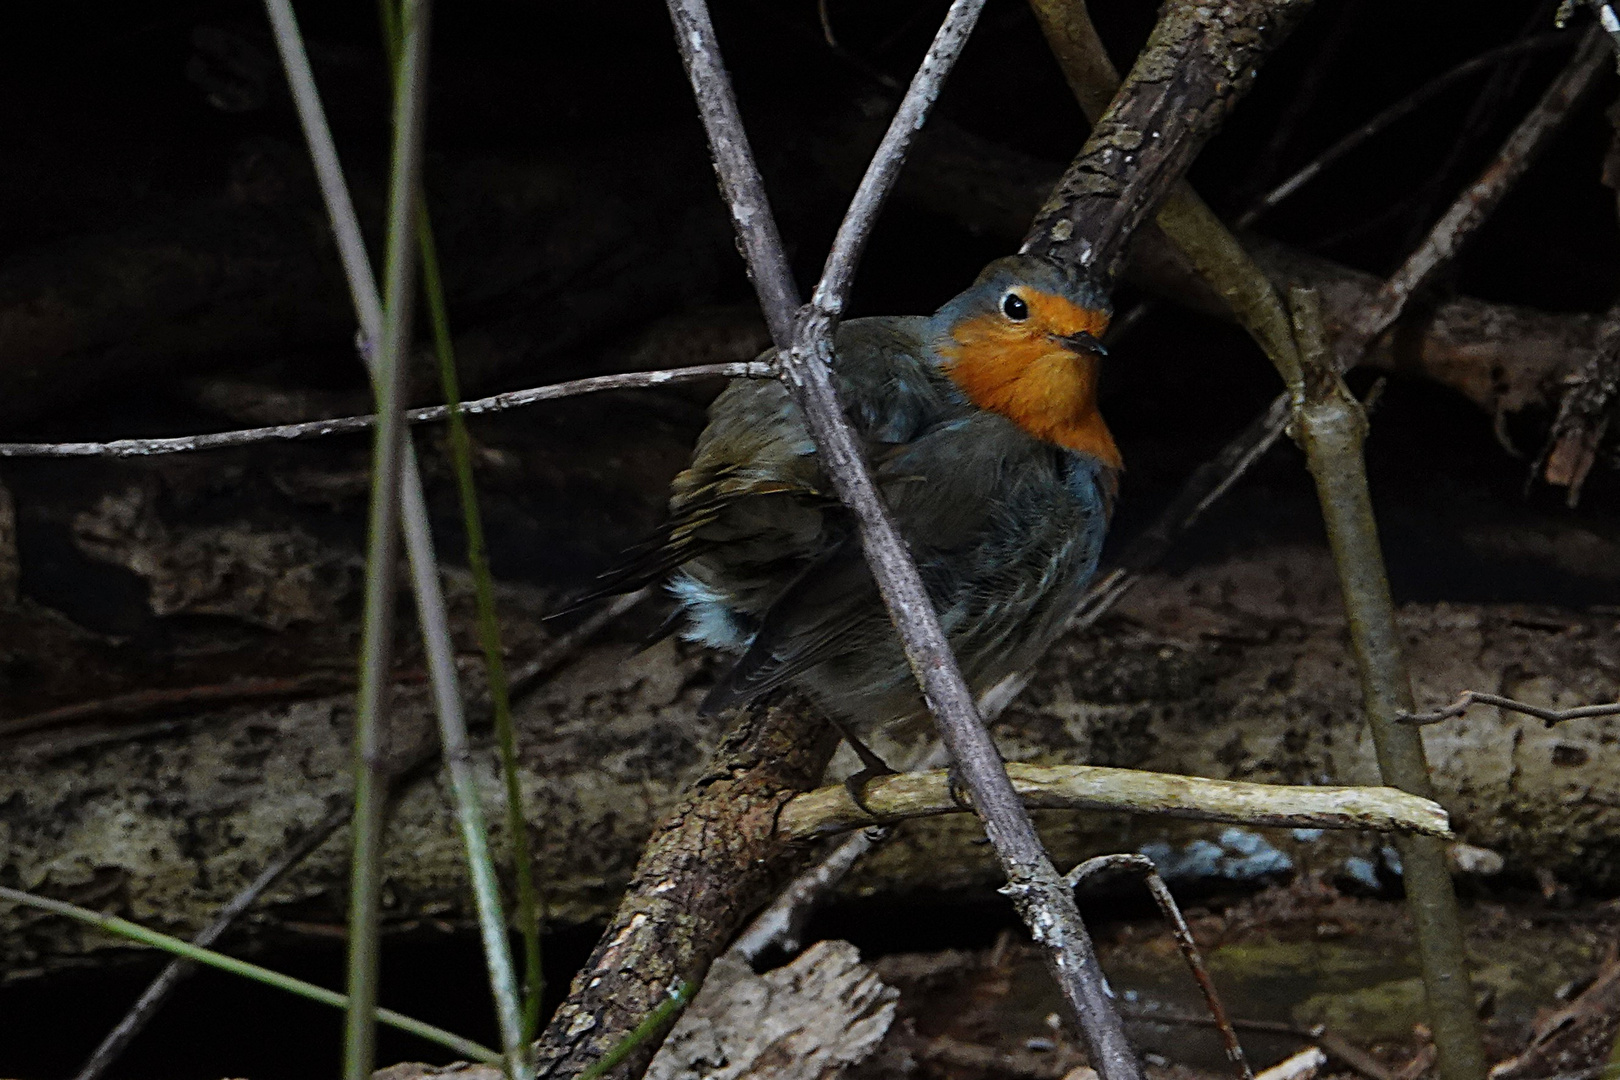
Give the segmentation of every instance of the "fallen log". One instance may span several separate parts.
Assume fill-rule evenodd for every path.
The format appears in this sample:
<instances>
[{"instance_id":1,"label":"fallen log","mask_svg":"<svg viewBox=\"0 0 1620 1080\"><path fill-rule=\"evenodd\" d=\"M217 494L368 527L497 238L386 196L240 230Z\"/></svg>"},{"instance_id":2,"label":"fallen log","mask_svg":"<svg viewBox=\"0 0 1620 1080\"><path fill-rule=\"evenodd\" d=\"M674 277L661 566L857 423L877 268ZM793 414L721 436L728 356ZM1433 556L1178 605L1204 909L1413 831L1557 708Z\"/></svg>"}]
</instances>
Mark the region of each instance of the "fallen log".
<instances>
[{"instance_id":1,"label":"fallen log","mask_svg":"<svg viewBox=\"0 0 1620 1080\"><path fill-rule=\"evenodd\" d=\"M1112 618L1059 644L994 730L1011 761L1085 763L1275 783L1376 782L1327 553L1286 547L1145 580ZM0 826L4 883L91 905L176 933L193 933L292 836L317 822L349 785L347 696L288 703L251 702L164 718L36 731L6 742L0 767ZM711 756L723 726L694 716L710 677L706 660L667 643L640 654L629 641L598 645L516 707L525 785L534 808L533 841L552 923L591 923L612 911L648 836ZM1460 839L1504 854L1510 874L1543 867L1568 881L1610 888L1620 880L1620 786L1614 717L1555 726L1480 706L1461 719L1424 729L1442 800ZM1440 706L1468 687L1558 706L1616 698L1620 675L1607 660L1620 646L1614 617L1492 604L1407 605L1402 612L1421 708ZM471 927L463 860L440 775L429 774L404 791L390 836L386 925L397 932L426 923ZM851 896L992 889L1000 880L968 814L910 822L845 885ZM341 922L347 866L342 834L275 890L228 948L315 934ZM122 945L74 926L0 910L0 967L14 980L128 953ZM1219 832L1221 828L1071 811L1037 812L1058 860ZM1332 868L1382 843L1358 832L1302 840L1286 829L1253 830L1298 868ZM510 612L517 640L543 639L533 613ZM492 800L500 790L487 744L478 750ZM405 688L406 714L427 724L419 689Z\"/></svg>"}]
</instances>

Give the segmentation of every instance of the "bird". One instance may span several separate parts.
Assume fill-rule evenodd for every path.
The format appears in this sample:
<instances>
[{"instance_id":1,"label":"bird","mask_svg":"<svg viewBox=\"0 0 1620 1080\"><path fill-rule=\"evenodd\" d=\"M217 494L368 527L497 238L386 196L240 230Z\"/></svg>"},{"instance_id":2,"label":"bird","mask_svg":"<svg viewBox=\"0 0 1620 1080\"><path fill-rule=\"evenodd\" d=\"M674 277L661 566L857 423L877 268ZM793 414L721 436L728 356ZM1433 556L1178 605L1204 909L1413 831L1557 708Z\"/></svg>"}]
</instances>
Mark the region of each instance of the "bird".
<instances>
[{"instance_id":1,"label":"bird","mask_svg":"<svg viewBox=\"0 0 1620 1080\"><path fill-rule=\"evenodd\" d=\"M1105 292L1069 265L1025 253L992 261L970 286L929 316L881 316L844 321L835 329L831 377L874 479L911 553L969 686L979 696L1031 664L1068 623L1095 572L1124 466L1116 444L1097 407L1097 385L1110 309ZM735 379L715 398L689 464L673 481L665 525L605 574L587 600L664 581L684 638L737 657L699 706L711 716L791 683L803 690L832 719L864 763L861 780L890 769L860 742L862 734L926 718L927 710L864 557L855 521L833 492L799 406L778 379Z\"/></svg>"}]
</instances>

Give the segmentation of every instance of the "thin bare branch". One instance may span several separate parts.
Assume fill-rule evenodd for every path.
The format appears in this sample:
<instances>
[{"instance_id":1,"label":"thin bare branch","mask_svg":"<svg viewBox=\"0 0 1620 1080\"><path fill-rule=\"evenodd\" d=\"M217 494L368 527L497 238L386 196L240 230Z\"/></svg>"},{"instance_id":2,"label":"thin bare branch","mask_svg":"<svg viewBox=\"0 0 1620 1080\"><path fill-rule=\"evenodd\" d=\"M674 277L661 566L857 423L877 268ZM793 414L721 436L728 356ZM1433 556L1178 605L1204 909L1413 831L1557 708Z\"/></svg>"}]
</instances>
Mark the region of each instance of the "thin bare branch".
<instances>
[{"instance_id":1,"label":"thin bare branch","mask_svg":"<svg viewBox=\"0 0 1620 1080\"><path fill-rule=\"evenodd\" d=\"M874 486L833 391L828 373L831 334L862 238L858 228L840 228L841 245L829 256L830 281L817 292L828 307L794 321L784 253L766 202L703 0L668 0L677 42L692 81L726 196L782 362L784 379L805 413L824 470L857 517L867 558L941 733L969 787L1008 878L1007 891L1047 949L1048 962L1092 1052L1091 1058L1106 1080L1135 1080L1141 1073L1110 1000L1074 900L1051 865L985 731L916 570ZM952 8L925 65L912 84L883 144L899 151L910 139L894 132L895 125L918 125L961 40L961 21L979 6L960 0ZM898 170L899 162L874 161L850 216L870 221Z\"/></svg>"},{"instance_id":2,"label":"thin bare branch","mask_svg":"<svg viewBox=\"0 0 1620 1080\"><path fill-rule=\"evenodd\" d=\"M1368 345L1399 319L1409 302L1452 261L1468 239L1491 214L1571 116L1575 106L1609 65L1611 51L1600 26L1589 28L1569 63L1504 143L1492 164L1459 196L1336 345L1342 369L1359 362Z\"/></svg>"},{"instance_id":3,"label":"thin bare branch","mask_svg":"<svg viewBox=\"0 0 1620 1080\"><path fill-rule=\"evenodd\" d=\"M1329 78L1337 75L1336 62L1367 4L1362 0L1348 0L1331 13L1332 27L1317 49L1311 63L1288 98L1288 104L1268 134L1265 145L1255 154L1248 176L1236 194L1240 201L1265 189L1277 172L1284 152L1290 150L1301 125L1317 102L1323 87L1338 80Z\"/></svg>"},{"instance_id":4,"label":"thin bare branch","mask_svg":"<svg viewBox=\"0 0 1620 1080\"><path fill-rule=\"evenodd\" d=\"M907 154L980 15L986 0L954 0L943 22L901 102L858 187L838 231L810 304L816 311L835 320L842 314L860 258L881 208L894 187Z\"/></svg>"},{"instance_id":5,"label":"thin bare branch","mask_svg":"<svg viewBox=\"0 0 1620 1080\"><path fill-rule=\"evenodd\" d=\"M1064 879L1072 887L1076 887L1100 873L1124 870L1142 875L1152 897L1171 927L1174 939L1199 988L1209 1012L1221 1037L1226 1054L1241 1080L1253 1080L1253 1075L1233 1026L1215 988L1196 942L1178 906L1151 859L1141 854L1123 853L1092 858L1076 866Z\"/></svg>"},{"instance_id":6,"label":"thin bare branch","mask_svg":"<svg viewBox=\"0 0 1620 1080\"><path fill-rule=\"evenodd\" d=\"M196 435L100 442L33 443L0 443L0 458L47 457L98 457L127 458L244 446L270 442L284 442L364 432L376 426L376 415L369 414ZM599 376L493 395L461 403L460 410L464 415L493 414L558 399L606 391L660 387L711 378L766 378L776 374L773 365L760 361L744 361ZM402 417L410 425L449 419L451 407L442 405L407 410Z\"/></svg>"},{"instance_id":7,"label":"thin bare branch","mask_svg":"<svg viewBox=\"0 0 1620 1080\"><path fill-rule=\"evenodd\" d=\"M1417 725L1433 724L1462 716L1473 705L1487 705L1541 719L1550 727L1569 720L1595 718L1620 715L1620 702L1598 704L1561 709L1538 706L1488 692L1468 690L1462 693L1453 703L1435 711L1421 713L1403 712L1397 714L1396 719L1403 723Z\"/></svg>"},{"instance_id":8,"label":"thin bare branch","mask_svg":"<svg viewBox=\"0 0 1620 1080\"><path fill-rule=\"evenodd\" d=\"M1442 93L1477 73L1528 53L1562 46L1568 43L1568 34L1548 33L1494 48L1456 66L1385 109L1343 137L1257 199L1235 220L1234 229L1245 229L1319 175L1329 166L1368 140Z\"/></svg>"},{"instance_id":9,"label":"thin bare branch","mask_svg":"<svg viewBox=\"0 0 1620 1080\"><path fill-rule=\"evenodd\" d=\"M1447 813L1436 802L1387 787L1338 787L1270 785L1094 766L1046 766L1012 763L1005 767L1020 800L1029 808L1139 813L1259 826L1337 829L1359 829L1451 837ZM790 837L801 838L911 818L964 811L952 794L946 770L880 776L867 784L862 794L872 813L859 808L842 785L830 785L795 797L781 811L778 827Z\"/></svg>"}]
</instances>

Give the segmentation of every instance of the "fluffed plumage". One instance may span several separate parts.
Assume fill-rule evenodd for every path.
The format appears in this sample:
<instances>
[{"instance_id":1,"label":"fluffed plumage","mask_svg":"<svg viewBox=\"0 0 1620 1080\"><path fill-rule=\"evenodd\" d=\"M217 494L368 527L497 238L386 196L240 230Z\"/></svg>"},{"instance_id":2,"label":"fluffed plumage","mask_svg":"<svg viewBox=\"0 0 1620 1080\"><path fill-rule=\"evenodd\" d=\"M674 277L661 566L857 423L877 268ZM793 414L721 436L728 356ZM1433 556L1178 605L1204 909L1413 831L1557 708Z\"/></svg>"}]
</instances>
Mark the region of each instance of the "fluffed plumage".
<instances>
[{"instance_id":1,"label":"fluffed plumage","mask_svg":"<svg viewBox=\"0 0 1620 1080\"><path fill-rule=\"evenodd\" d=\"M1050 261L1020 255L992 263L972 286L930 317L884 317L846 321L834 337L834 383L970 684L979 695L1030 663L1065 626L1093 576L1112 506L1121 461L1095 406L1095 379L1107 304L1084 281ZM664 578L687 616L684 637L741 656L704 702L706 713L736 705L790 681L801 686L836 716L864 728L922 715L922 701L862 554L853 519L832 494L798 407L776 380L736 380L714 401L691 462L673 483L669 521L658 535L606 578L601 592L621 591Z\"/></svg>"}]
</instances>

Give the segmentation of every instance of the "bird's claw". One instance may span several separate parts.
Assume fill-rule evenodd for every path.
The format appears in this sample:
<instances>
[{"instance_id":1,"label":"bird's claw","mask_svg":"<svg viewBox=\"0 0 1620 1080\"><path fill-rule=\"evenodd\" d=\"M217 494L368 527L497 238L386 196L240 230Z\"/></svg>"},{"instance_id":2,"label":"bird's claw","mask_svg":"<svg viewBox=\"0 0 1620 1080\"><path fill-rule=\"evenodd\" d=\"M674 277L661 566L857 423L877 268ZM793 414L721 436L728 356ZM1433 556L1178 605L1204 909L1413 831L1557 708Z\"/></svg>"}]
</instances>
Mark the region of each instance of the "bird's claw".
<instances>
[{"instance_id":1,"label":"bird's claw","mask_svg":"<svg viewBox=\"0 0 1620 1080\"><path fill-rule=\"evenodd\" d=\"M885 775L895 775L897 771L891 767L854 734L845 723L835 720L834 725L861 762L862 768L844 780L844 785L852 800L863 813L881 821L881 816L872 809L865 800L865 788L872 781Z\"/></svg>"},{"instance_id":2,"label":"bird's claw","mask_svg":"<svg viewBox=\"0 0 1620 1080\"><path fill-rule=\"evenodd\" d=\"M885 819L868 804L865 798L865 788L870 782L883 776L896 774L896 770L889 767L874 755L874 761L868 763L859 771L845 778L843 784L851 799L862 812L880 822Z\"/></svg>"}]
</instances>

